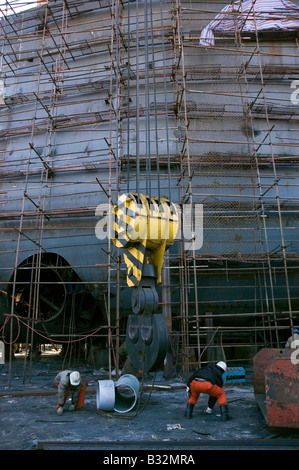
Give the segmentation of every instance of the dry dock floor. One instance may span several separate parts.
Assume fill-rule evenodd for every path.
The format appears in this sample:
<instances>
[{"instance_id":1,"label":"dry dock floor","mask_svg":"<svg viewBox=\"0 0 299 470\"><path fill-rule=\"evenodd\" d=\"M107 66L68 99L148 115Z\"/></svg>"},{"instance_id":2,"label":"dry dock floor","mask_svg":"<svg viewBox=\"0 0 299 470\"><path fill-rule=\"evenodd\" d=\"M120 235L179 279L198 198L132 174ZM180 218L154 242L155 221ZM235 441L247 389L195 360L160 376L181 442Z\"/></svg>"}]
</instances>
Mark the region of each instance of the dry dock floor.
<instances>
[{"instance_id":1,"label":"dry dock floor","mask_svg":"<svg viewBox=\"0 0 299 470\"><path fill-rule=\"evenodd\" d=\"M184 413L187 397L183 381L178 377L165 380L161 371L156 374L154 385L151 377L145 380L143 389L133 410L127 413L113 413L98 412L96 404L96 392L98 380L103 378L103 372L97 368L85 365L73 367L80 371L83 378L87 383L87 390L84 409L80 411L70 412L67 405L64 412L60 417L56 412L56 396L57 390L54 384L54 377L62 368L69 368L58 356L43 357L24 367L24 358L13 359L10 370L8 364L0 365L0 450L8 450L105 449L144 449L148 448L173 449L187 448L189 444L191 449L217 447L217 442L247 444L261 442L266 444L270 442L273 448L283 448L283 443L291 443L295 449L299 449L298 434L289 430L282 433L268 429L264 418L256 402L253 390L253 365L244 366L246 374L244 383L229 384L225 386L231 420L221 423L217 404L212 415L205 415L204 410L207 404L207 396L202 394L196 406L191 420L184 418Z\"/></svg>"}]
</instances>

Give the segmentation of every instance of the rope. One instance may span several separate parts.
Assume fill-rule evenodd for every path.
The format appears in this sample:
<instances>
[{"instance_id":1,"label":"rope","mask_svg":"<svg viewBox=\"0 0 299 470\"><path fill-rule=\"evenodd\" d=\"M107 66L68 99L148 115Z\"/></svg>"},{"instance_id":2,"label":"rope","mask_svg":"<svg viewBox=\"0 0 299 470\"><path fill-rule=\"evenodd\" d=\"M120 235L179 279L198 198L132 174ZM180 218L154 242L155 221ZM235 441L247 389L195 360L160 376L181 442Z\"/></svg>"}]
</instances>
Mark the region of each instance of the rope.
<instances>
[{"instance_id":1,"label":"rope","mask_svg":"<svg viewBox=\"0 0 299 470\"><path fill-rule=\"evenodd\" d=\"M3 330L2 338L4 343L8 345L16 343L20 333L20 321L18 317L14 314L11 314L7 316L1 329L0 330L0 331ZM14 318L17 320L18 328L18 332L16 338L11 342L7 342L4 337L4 330L7 323L10 318Z\"/></svg>"},{"instance_id":2,"label":"rope","mask_svg":"<svg viewBox=\"0 0 299 470\"><path fill-rule=\"evenodd\" d=\"M2 338L4 343L8 345L16 343L19 337L20 333L20 324L22 324L27 328L32 331L36 334L43 338L51 343L54 341L58 342L60 344L66 344L79 342L87 339L93 336L98 332L105 327L101 327L91 333L84 336L84 337L72 340L66 340L68 341L60 340L55 340L42 334L21 320L18 316L14 314L9 314L6 318L2 327L0 329L0 333L2 330ZM10 319L14 317L17 321L18 327L18 331L16 337L13 341L9 342L6 341L4 337L4 333L5 327L9 319Z\"/></svg>"}]
</instances>

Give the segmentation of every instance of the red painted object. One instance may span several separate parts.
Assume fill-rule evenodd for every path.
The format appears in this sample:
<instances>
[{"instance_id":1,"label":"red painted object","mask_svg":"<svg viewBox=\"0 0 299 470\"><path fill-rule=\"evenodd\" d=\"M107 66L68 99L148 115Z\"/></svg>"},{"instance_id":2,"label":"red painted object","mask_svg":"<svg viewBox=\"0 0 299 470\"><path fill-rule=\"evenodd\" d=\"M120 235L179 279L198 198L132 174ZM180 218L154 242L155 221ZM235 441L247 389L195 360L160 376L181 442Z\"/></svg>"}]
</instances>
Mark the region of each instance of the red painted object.
<instances>
[{"instance_id":1,"label":"red painted object","mask_svg":"<svg viewBox=\"0 0 299 470\"><path fill-rule=\"evenodd\" d=\"M254 358L254 391L256 399L263 413L269 427L299 429L299 365L294 354L295 349L262 349Z\"/></svg>"}]
</instances>

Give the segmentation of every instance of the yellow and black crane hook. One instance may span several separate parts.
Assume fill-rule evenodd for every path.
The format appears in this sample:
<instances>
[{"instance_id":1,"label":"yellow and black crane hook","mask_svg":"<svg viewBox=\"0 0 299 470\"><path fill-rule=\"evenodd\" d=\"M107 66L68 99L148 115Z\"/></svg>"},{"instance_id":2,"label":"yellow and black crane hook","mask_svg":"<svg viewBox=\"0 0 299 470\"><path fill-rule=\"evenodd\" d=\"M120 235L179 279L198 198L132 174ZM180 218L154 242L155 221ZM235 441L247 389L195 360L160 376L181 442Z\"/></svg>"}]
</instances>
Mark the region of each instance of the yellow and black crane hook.
<instances>
[{"instance_id":1,"label":"yellow and black crane hook","mask_svg":"<svg viewBox=\"0 0 299 470\"><path fill-rule=\"evenodd\" d=\"M130 359L137 370L156 371L163 363L168 348L168 336L163 314L157 313L159 300L156 288L161 282L161 277L165 251L174 243L179 227L179 219L177 207L165 198L159 199L135 193L126 193L121 195L113 209L114 221L114 234L113 243L123 251L124 260L127 268L127 285L133 288L132 299L132 306L133 314L128 316L126 339L126 343Z\"/></svg>"}]
</instances>

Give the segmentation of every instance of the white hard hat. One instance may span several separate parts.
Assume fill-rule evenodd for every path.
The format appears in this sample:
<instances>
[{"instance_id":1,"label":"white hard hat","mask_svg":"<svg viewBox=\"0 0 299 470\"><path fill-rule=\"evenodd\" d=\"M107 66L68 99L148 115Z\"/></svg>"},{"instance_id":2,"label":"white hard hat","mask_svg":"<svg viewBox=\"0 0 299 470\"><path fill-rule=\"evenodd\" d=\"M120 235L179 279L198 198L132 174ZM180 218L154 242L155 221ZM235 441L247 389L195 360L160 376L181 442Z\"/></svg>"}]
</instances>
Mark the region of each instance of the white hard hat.
<instances>
[{"instance_id":1,"label":"white hard hat","mask_svg":"<svg viewBox=\"0 0 299 470\"><path fill-rule=\"evenodd\" d=\"M227 370L227 366L225 362L221 361L219 361L216 365L221 368L224 372Z\"/></svg>"},{"instance_id":2,"label":"white hard hat","mask_svg":"<svg viewBox=\"0 0 299 470\"><path fill-rule=\"evenodd\" d=\"M71 385L75 386L79 385L81 381L81 377L79 372L75 371L70 374L70 381Z\"/></svg>"}]
</instances>

